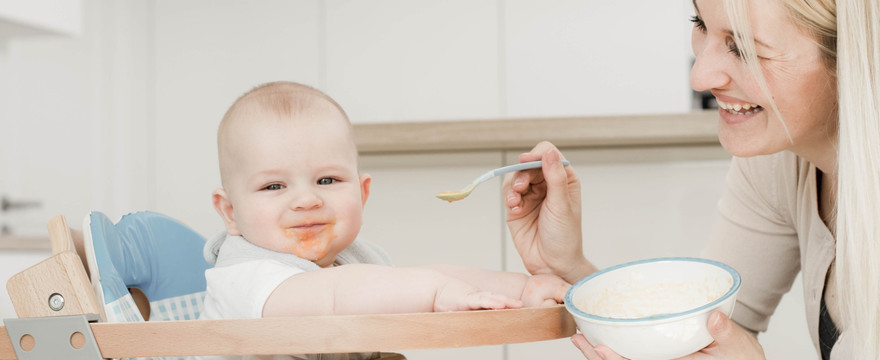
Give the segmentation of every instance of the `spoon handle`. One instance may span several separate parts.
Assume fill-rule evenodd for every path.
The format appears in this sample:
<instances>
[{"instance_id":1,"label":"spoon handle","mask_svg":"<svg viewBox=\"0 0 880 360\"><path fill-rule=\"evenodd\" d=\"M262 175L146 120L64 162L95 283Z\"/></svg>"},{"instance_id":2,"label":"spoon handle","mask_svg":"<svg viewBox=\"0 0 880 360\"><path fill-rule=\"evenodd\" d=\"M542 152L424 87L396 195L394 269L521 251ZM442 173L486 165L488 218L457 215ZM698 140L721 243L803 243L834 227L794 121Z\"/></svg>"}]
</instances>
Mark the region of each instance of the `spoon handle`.
<instances>
[{"instance_id":1,"label":"spoon handle","mask_svg":"<svg viewBox=\"0 0 880 360\"><path fill-rule=\"evenodd\" d=\"M486 181L496 176L502 175L511 172L517 171L537 168L542 167L542 161L532 161L530 162L520 163L506 166L492 170L479 177L473 184L478 184ZM567 160L562 160L563 166L569 166L570 162Z\"/></svg>"}]
</instances>

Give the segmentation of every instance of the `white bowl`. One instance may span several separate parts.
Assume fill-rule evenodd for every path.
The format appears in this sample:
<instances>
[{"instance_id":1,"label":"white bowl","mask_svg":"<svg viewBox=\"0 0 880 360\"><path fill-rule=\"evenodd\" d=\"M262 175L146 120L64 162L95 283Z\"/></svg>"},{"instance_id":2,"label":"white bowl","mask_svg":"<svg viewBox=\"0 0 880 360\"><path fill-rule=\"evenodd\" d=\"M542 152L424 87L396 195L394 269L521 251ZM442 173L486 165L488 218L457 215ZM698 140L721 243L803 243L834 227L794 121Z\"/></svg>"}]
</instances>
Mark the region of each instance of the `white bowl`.
<instances>
[{"instance_id":1,"label":"white bowl","mask_svg":"<svg viewBox=\"0 0 880 360\"><path fill-rule=\"evenodd\" d=\"M622 356L635 360L661 360L678 358L697 351L714 341L707 329L708 316L715 310L720 311L729 316L734 308L736 295L741 285L740 275L731 266L707 259L677 257L641 260L614 266L597 272L576 282L565 295L565 308L572 314L579 329L593 345L605 345ZM598 306L593 311L610 317L591 314L580 308L596 304L596 295L611 293L625 297L638 292L646 286L668 286L673 283L686 285L675 290L683 290L674 295L670 292L637 297L628 300L654 299L647 304L694 304L671 312L624 319L637 313L624 308L625 312L611 317ZM699 295L710 283L720 295L711 301L703 295ZM634 282L638 285L624 290ZM629 300L620 303L628 304Z\"/></svg>"}]
</instances>

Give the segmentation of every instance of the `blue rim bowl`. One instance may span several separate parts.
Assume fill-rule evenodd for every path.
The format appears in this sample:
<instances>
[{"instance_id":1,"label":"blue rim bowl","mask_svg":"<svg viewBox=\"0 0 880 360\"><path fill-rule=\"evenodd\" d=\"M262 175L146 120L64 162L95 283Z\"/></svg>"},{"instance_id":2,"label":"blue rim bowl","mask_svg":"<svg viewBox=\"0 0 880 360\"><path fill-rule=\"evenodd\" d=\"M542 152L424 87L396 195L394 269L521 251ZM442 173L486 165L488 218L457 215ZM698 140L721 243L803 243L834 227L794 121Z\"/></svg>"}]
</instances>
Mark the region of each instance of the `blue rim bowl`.
<instances>
[{"instance_id":1,"label":"blue rim bowl","mask_svg":"<svg viewBox=\"0 0 880 360\"><path fill-rule=\"evenodd\" d=\"M643 325L647 323L653 323L664 322L664 320L676 319L715 307L722 302L737 293L741 285L741 278L739 273L731 267L723 263L707 259L687 257L665 257L640 260L616 265L596 272L578 281L566 292L564 300L567 310L573 314L583 318L599 322L611 323L620 325L633 324ZM683 312L662 314L636 318L616 318L604 317L587 313L575 307L572 300L574 294L580 286L589 281L605 274L624 268L642 264L662 262L683 262L681 261L703 263L712 265L727 271L733 280L730 288L724 295L709 303Z\"/></svg>"}]
</instances>

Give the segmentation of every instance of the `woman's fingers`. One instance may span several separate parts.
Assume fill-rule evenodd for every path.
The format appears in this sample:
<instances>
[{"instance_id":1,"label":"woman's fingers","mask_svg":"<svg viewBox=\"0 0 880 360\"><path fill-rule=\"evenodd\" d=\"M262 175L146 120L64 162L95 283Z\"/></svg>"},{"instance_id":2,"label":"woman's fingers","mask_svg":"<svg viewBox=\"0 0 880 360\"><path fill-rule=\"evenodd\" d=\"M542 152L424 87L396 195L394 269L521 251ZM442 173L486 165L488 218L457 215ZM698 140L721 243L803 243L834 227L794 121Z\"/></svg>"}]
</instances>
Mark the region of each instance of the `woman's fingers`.
<instances>
[{"instance_id":1,"label":"woman's fingers","mask_svg":"<svg viewBox=\"0 0 880 360\"><path fill-rule=\"evenodd\" d=\"M534 148L527 153L519 154L519 162L528 162L533 161L542 160L543 154L549 150L559 151L551 142L543 141L538 143Z\"/></svg>"},{"instance_id":2,"label":"woman's fingers","mask_svg":"<svg viewBox=\"0 0 880 360\"><path fill-rule=\"evenodd\" d=\"M518 176L519 172L508 174L505 177L502 194L504 201L504 203L508 210L510 215L519 215L522 213L523 199L522 193L514 188L513 183L515 182L514 177Z\"/></svg>"},{"instance_id":3,"label":"woman's fingers","mask_svg":"<svg viewBox=\"0 0 880 360\"><path fill-rule=\"evenodd\" d=\"M624 360L627 358L622 357L606 346L600 345L594 348L597 353L605 360Z\"/></svg>"},{"instance_id":4,"label":"woman's fingers","mask_svg":"<svg viewBox=\"0 0 880 360\"><path fill-rule=\"evenodd\" d=\"M526 193L530 185L542 182L543 180L543 175L539 168L534 170L516 172L512 182L512 188L521 194ZM519 156L520 163L543 160L546 152L551 151L559 152L554 145L545 141L536 145L530 152L521 154Z\"/></svg>"},{"instance_id":5,"label":"woman's fingers","mask_svg":"<svg viewBox=\"0 0 880 360\"><path fill-rule=\"evenodd\" d=\"M606 346L600 345L595 347L590 344L582 334L579 333L574 335L571 339L574 344L588 360L626 360L626 358L622 357Z\"/></svg>"},{"instance_id":6,"label":"woman's fingers","mask_svg":"<svg viewBox=\"0 0 880 360\"><path fill-rule=\"evenodd\" d=\"M565 169L561 161L561 153L554 148L544 153L542 159L542 172L544 180L547 184L547 192L546 196L549 203L558 206L568 205L569 200L568 177Z\"/></svg>"},{"instance_id":7,"label":"woman's fingers","mask_svg":"<svg viewBox=\"0 0 880 360\"><path fill-rule=\"evenodd\" d=\"M593 346L586 339L582 334L579 333L572 336L571 340L574 345L580 350L586 359L593 360L604 360L604 358L596 352Z\"/></svg>"},{"instance_id":8,"label":"woman's fingers","mask_svg":"<svg viewBox=\"0 0 880 360\"><path fill-rule=\"evenodd\" d=\"M542 181L542 173L538 170L530 170L526 171L519 171L505 177L505 189L509 188L521 194L526 192L530 184L536 183ZM552 150L558 152L554 145L548 142L541 142L533 148L530 152L519 155L519 162L521 163L542 160L545 153Z\"/></svg>"}]
</instances>

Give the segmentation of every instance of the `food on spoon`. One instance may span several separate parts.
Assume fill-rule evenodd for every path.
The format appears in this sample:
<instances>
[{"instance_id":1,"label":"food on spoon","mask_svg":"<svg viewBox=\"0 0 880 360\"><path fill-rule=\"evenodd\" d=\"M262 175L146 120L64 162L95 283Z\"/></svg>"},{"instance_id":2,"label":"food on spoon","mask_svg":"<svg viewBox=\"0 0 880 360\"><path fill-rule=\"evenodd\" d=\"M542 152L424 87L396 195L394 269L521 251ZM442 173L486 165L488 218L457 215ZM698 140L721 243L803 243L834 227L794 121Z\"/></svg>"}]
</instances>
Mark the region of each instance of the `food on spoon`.
<instances>
[{"instance_id":1,"label":"food on spoon","mask_svg":"<svg viewBox=\"0 0 880 360\"><path fill-rule=\"evenodd\" d=\"M444 191L437 194L436 195L439 199L447 201L451 203L451 202L463 199L466 196L463 196L462 192L451 191L447 190L448 191Z\"/></svg>"}]
</instances>

